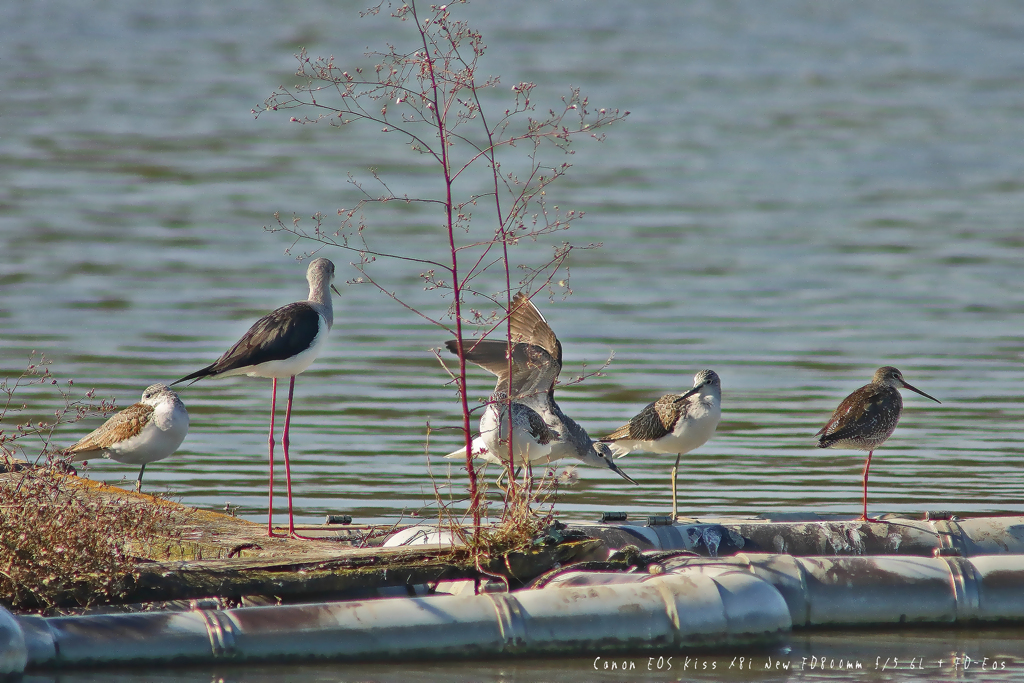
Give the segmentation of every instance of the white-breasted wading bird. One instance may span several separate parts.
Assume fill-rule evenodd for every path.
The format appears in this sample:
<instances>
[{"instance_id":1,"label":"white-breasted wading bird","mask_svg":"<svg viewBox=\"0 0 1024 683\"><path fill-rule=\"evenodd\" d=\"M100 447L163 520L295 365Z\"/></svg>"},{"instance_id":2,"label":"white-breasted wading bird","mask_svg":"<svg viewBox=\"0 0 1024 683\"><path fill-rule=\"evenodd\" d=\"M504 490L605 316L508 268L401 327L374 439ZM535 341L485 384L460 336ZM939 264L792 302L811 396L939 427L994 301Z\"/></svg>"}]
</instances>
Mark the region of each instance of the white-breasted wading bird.
<instances>
[{"instance_id":1,"label":"white-breasted wading bird","mask_svg":"<svg viewBox=\"0 0 1024 683\"><path fill-rule=\"evenodd\" d=\"M140 401L114 414L101 426L67 449L72 461L81 461L102 457L126 464L141 465L135 489L140 492L143 475L147 464L169 457L176 451L188 433L189 425L189 415L178 395L162 383L148 386L143 393Z\"/></svg>"},{"instance_id":2,"label":"white-breasted wading bird","mask_svg":"<svg viewBox=\"0 0 1024 683\"><path fill-rule=\"evenodd\" d=\"M214 363L176 381L171 385L190 380L194 382L206 378L223 378L242 375L272 379L272 397L269 438L269 478L268 535L273 536L273 499L274 429L278 378L290 378L282 443L286 472L288 502L289 536L299 537L294 528L289 452L289 431L295 381L295 376L306 370L324 348L334 321L331 291L341 295L334 286L335 265L327 258L317 258L309 263L306 276L309 286L308 299L283 306L256 321L245 334Z\"/></svg>"},{"instance_id":3,"label":"white-breasted wading bird","mask_svg":"<svg viewBox=\"0 0 1024 683\"><path fill-rule=\"evenodd\" d=\"M509 415L511 407L511 443L515 464L546 464L571 457L591 466L609 469L632 483L636 483L615 464L609 446L593 440L581 426L563 413L554 398L555 385L562 366L562 347L554 333L535 305L521 292L512 299L510 318L512 336L511 359L511 376L509 372L509 347L506 340L463 340L465 358L497 376L496 386L480 419L480 435L473 442L473 456L489 461L507 464L509 447ZM453 353L458 354L457 340L448 340L445 346ZM445 456L451 458L466 457L464 448Z\"/></svg>"},{"instance_id":4,"label":"white-breasted wading bird","mask_svg":"<svg viewBox=\"0 0 1024 683\"><path fill-rule=\"evenodd\" d=\"M672 502L672 519L677 517L677 475L681 456L699 447L708 441L716 429L721 417L721 384L719 376L713 370L703 370L695 374L693 388L682 394L667 394L646 406L627 423L600 440L608 444L617 458L634 451L644 451L658 453L673 453L677 455L671 474Z\"/></svg>"}]
</instances>

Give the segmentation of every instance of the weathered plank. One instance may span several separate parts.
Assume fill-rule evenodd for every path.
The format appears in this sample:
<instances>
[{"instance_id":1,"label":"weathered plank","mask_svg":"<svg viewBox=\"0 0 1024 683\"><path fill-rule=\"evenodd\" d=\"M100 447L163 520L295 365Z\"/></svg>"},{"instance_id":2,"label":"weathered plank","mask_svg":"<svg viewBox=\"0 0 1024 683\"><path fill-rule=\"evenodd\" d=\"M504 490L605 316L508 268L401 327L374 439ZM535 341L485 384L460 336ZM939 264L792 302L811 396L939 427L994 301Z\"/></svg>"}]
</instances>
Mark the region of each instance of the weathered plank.
<instances>
[{"instance_id":1,"label":"weathered plank","mask_svg":"<svg viewBox=\"0 0 1024 683\"><path fill-rule=\"evenodd\" d=\"M266 526L217 512L189 507L168 499L124 489L66 474L61 485L99 503L132 503L163 507L169 512L166 533L135 544L131 550L138 559L135 570L123 577L122 602L141 603L209 598L235 599L258 597L275 601L302 600L369 593L377 588L429 584L440 581L495 575L505 576L514 588L557 566L605 555L601 540L577 540L499 556L475 559L465 546L425 545L391 548L355 546L371 533L382 535L392 528L346 525L303 526L300 533L321 537L313 541L267 536ZM75 607L82 599L69 590L67 600L58 600L58 607ZM0 485L14 484L21 473L0 474Z\"/></svg>"},{"instance_id":2,"label":"weathered plank","mask_svg":"<svg viewBox=\"0 0 1024 683\"><path fill-rule=\"evenodd\" d=\"M406 586L482 576L467 551L454 552L450 549L371 548L341 550L330 560L304 561L285 558L246 558L242 559L159 563L147 564L136 572L127 600L133 602L191 599L208 597L237 598L252 596L270 596L283 600L290 598L328 597L333 594L349 594L379 587ZM489 559L481 566L486 573L508 577L514 587L557 566L605 554L600 541L585 540Z\"/></svg>"}]
</instances>

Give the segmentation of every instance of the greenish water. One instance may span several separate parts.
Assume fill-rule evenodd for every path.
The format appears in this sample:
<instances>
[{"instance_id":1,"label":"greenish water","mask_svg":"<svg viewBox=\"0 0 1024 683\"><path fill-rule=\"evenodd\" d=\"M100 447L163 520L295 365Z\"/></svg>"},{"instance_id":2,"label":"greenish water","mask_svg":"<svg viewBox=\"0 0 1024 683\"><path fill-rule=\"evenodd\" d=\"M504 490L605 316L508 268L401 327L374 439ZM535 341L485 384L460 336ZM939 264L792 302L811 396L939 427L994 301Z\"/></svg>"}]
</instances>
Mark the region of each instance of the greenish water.
<instances>
[{"instance_id":1,"label":"greenish water","mask_svg":"<svg viewBox=\"0 0 1024 683\"><path fill-rule=\"evenodd\" d=\"M838 402L884 363L899 366L909 381L944 401L940 407L910 394L902 425L874 462L871 502L878 511L914 511L939 505L965 511L1024 510L1019 438L1021 360L1024 132L1020 19L1011 2L977 8L911 3L864 12L798 3L628 7L596 2L496 13L472 4L466 12L488 39L484 66L509 83L534 78L539 99L554 103L569 83L583 88L593 103L633 112L602 144L580 144L569 176L549 190L560 205L587 212L565 237L604 248L577 252L570 261L574 295L541 306L566 348L565 379L616 356L604 375L559 391L563 408L595 435L610 431L659 394L689 387L694 371L709 366L723 377L723 422L714 440L686 457L683 508L699 513L753 513L771 510L857 511L862 453L813 449L812 436ZM290 238L262 231L274 215L333 214L356 196L344 174L379 167L401 191L431 191L420 160L394 139L363 129L289 125L287 115L253 118L249 111L290 75L299 46L357 64L364 49L407 38L394 20L356 20L352 10L321 3L292 7L240 0L213 8L187 3L152 10L114 2L86 11L71 3L12 4L0 11L9 33L0 50L4 98L0 147L0 353L5 374L18 373L31 349L48 355L58 376L129 405L151 382L174 379L215 359L259 315L305 295L304 268L285 253ZM458 403L432 353L447 338L368 286L342 286L332 340L323 356L298 381L293 441L297 503L302 520L342 511L370 523L419 509L434 500L425 454L437 475L457 441ZM234 504L255 520L263 515L269 381L236 378L183 389L194 425L179 454L147 471L148 484L206 508ZM612 508L642 513L667 508L669 456L633 454L621 463L642 485L628 488L614 474L587 469L559 506L568 515ZM371 216L370 237L418 255L443 255L437 216L422 208L389 205ZM386 261L374 273L428 313L441 316L448 302L419 286L415 267ZM88 475L112 481L134 476L132 468L102 461ZM27 391L30 415L49 415L57 396ZM355 278L351 253L327 250L345 279ZM494 380L473 368L473 399L485 397ZM61 429L57 441L71 443L99 420ZM525 260L547 253L547 246L520 253Z\"/></svg>"},{"instance_id":2,"label":"greenish water","mask_svg":"<svg viewBox=\"0 0 1024 683\"><path fill-rule=\"evenodd\" d=\"M603 375L559 391L562 407L593 434L607 433L661 393L689 387L695 371L711 367L723 378L723 421L714 439L686 457L680 508L692 514L780 511L858 512L863 453L814 449L812 437L841 399L888 363L943 405L909 394L901 427L874 458L870 501L872 511L1024 511L1024 453L1020 443L1024 248L1024 17L1015 3L903 3L870 7L805 3L616 3L472 4L465 10L489 46L482 68L510 84L534 79L541 108L551 107L572 83L598 105L632 112L601 144L581 144L569 175L548 192L559 206L587 212L565 238L604 247L572 254L571 298L540 304L566 349L565 379L615 358ZM304 266L287 253L289 237L264 232L274 213L329 216L358 197L345 175L377 167L404 193L435 191L418 155L371 129L293 125L285 114L254 119L250 113L278 84L291 83L297 49L358 64L365 49L410 38L394 20L358 20L350 3L184 2L152 7L117 1L88 6L57 0L0 6L0 375L17 375L33 349L51 358L56 376L128 406L150 382L172 380L214 360L261 314L305 295ZM442 456L457 444L458 403L432 353L447 338L368 286L342 286L356 275L348 253L326 250L340 271L335 327L327 350L297 382L292 444L297 512L305 522L344 512L361 522L391 521L433 505L433 474L444 480ZM178 455L147 468L146 485L202 507L240 506L239 514L264 519L269 381L234 378L183 389L193 426ZM668 510L670 456L633 454L620 463L641 485L630 488L611 472L586 469L557 505L563 516L591 517L608 508L644 514ZM370 237L426 257L444 254L435 213L390 204L371 216ZM381 262L376 276L432 315L442 315L449 301L422 290L417 269ZM61 404L52 386L22 391L28 417L43 419ZM135 477L135 468L99 461L87 476L114 482ZM60 429L56 441L71 444L99 419ZM472 397L484 398L494 381L474 368ZM520 252L527 262L550 252L544 244Z\"/></svg>"}]
</instances>

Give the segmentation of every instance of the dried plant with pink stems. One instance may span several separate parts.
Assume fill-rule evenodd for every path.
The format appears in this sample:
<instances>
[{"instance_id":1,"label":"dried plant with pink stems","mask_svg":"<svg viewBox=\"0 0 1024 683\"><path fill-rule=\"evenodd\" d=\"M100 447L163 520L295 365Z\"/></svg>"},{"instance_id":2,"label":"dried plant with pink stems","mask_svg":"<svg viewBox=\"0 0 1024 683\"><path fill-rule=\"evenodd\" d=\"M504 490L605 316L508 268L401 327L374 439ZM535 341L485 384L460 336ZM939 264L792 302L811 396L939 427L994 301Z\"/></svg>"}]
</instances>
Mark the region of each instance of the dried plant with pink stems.
<instances>
[{"instance_id":1,"label":"dried plant with pink stems","mask_svg":"<svg viewBox=\"0 0 1024 683\"><path fill-rule=\"evenodd\" d=\"M461 403L469 480L469 506L475 537L479 536L481 520L481 491L472 459L471 411L467 395L464 325L484 325L488 333L504 326L506 339L511 343L511 331L507 322L512 296L519 290L531 295L558 287L569 293L567 259L572 251L600 245L575 246L559 239L539 263L512 265L509 249L562 233L583 214L548 203L548 187L571 168L572 143L580 138L602 141L605 127L624 119L629 112L593 107L577 88L570 87L557 106L539 110L533 97L536 85L520 81L507 90L509 105L493 117L481 102L503 92L499 76L483 76L480 63L486 49L482 35L455 14L460 2L422 7L413 0L387 7L414 43L404 50L389 44L385 50L366 54L367 64L347 68L337 65L333 57L309 57L304 49L297 56L299 85L278 88L254 114L290 112L290 121L299 125L374 126L386 140L393 139L426 158L443 181L435 195L411 196L394 191L386 178L371 168L373 192L351 173L347 180L361 195L353 205L338 209L336 222L323 213L314 213L309 228L298 217L286 222L278 214L269 230L294 234L295 245L308 240L317 243L310 251L327 246L353 251L358 274L351 281L369 285L459 341L458 366L450 371ZM442 260L398 251L374 236L367 214L377 207L395 203L422 205L439 218L448 252ZM444 315L433 315L413 305L398 292L385 286L373 265L383 259L400 261L418 269L424 287L452 297ZM362 13L363 17L382 15L383 2ZM507 467L511 476L514 465L510 446ZM510 496L516 485L510 475Z\"/></svg>"}]
</instances>

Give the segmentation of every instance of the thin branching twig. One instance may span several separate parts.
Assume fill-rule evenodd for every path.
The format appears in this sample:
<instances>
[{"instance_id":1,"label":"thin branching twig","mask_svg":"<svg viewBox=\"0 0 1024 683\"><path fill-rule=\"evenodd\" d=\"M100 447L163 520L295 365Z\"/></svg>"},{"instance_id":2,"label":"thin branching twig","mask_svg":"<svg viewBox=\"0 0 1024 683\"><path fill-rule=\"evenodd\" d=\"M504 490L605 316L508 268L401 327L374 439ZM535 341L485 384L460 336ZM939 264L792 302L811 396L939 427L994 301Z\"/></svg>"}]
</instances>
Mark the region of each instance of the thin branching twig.
<instances>
[{"instance_id":1,"label":"thin branching twig","mask_svg":"<svg viewBox=\"0 0 1024 683\"><path fill-rule=\"evenodd\" d=\"M308 228L298 216L287 222L278 215L267 230L292 235L292 248L307 243L350 251L358 275L349 282L368 285L456 340L458 364L445 372L454 384L461 411L473 536L479 544L485 500L472 460L471 408L467 394L466 324L479 325L483 335L503 326L506 342L512 343L509 310L514 292L570 291L568 260L573 251L600 245L576 247L563 239L541 263L513 265L511 250L521 244L538 242L568 230L584 214L548 203L549 186L569 171L574 141L583 137L602 141L606 127L624 119L629 112L593 107L579 89L571 86L555 108L539 109L535 100L536 84L523 81L510 87L510 104L495 117L485 115L482 92L501 88L501 77L483 74L480 61L487 50L482 35L453 12L459 2L423 7L414 0L392 6L383 0L361 16L378 16L390 7L390 15L414 33L415 47L405 51L389 43L384 50L366 53L367 63L345 69L331 57L311 57L304 49L297 54L296 85L278 87L255 113L287 112L296 125L326 124L342 128L356 124L376 129L387 139L398 137L406 147L435 168L443 184L435 195L411 196L370 168L370 183L348 174L348 182L357 194L355 203L337 209L338 223L328 227L326 214L316 211ZM447 253L444 257L402 252L367 228L368 213L395 202L420 208L441 224ZM402 262L418 268L424 289L452 296L444 314L429 313L414 305L375 270L379 260ZM529 508L531 493L521 492L514 479L511 443L506 464L509 484L502 516L508 518L516 497L525 496ZM495 308L489 314L472 305L479 300ZM454 499L437 505L448 511Z\"/></svg>"}]
</instances>

